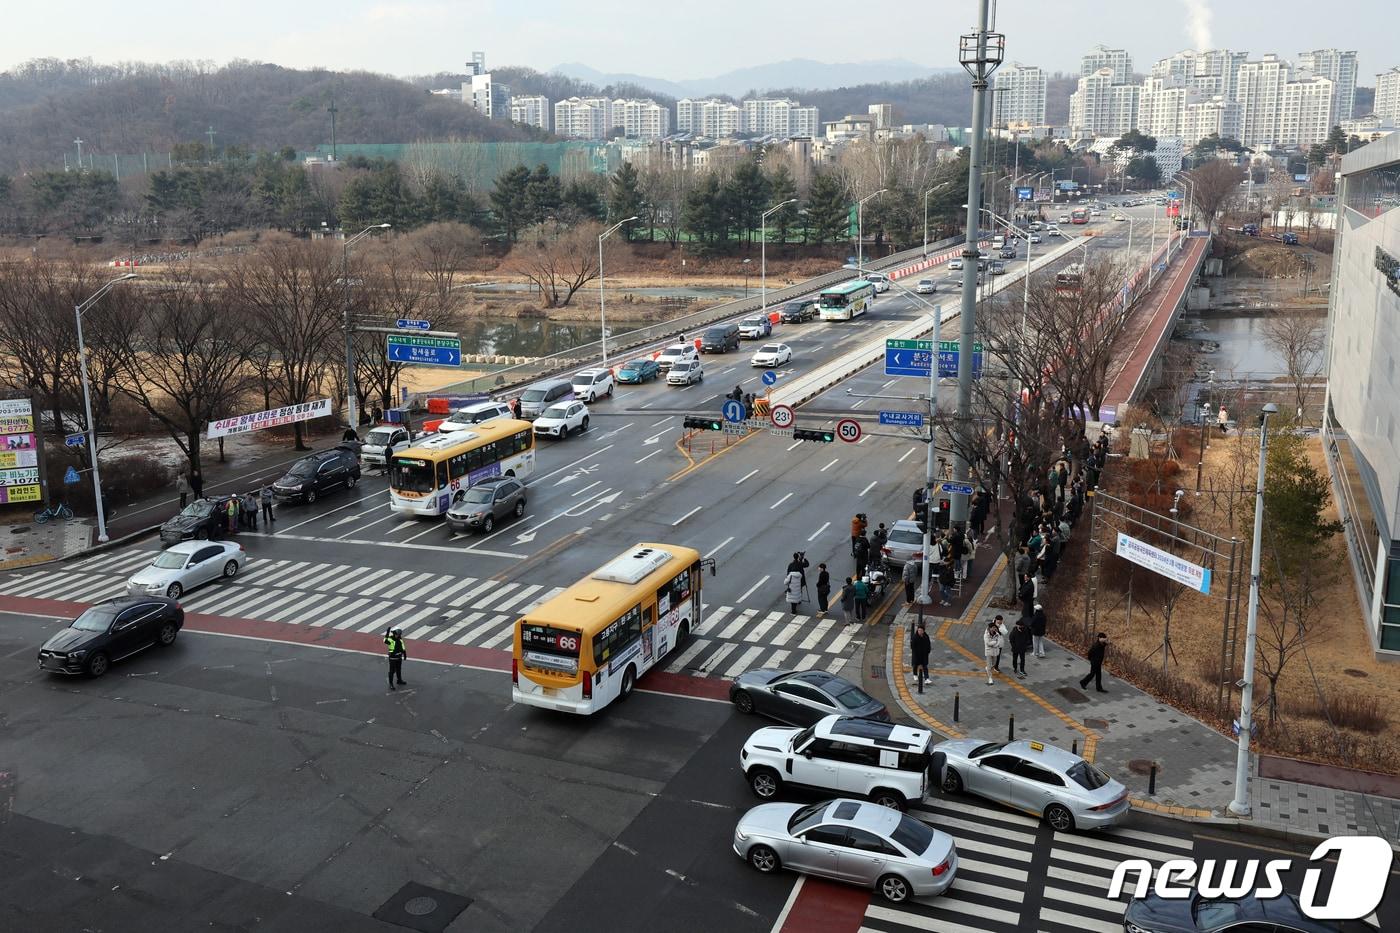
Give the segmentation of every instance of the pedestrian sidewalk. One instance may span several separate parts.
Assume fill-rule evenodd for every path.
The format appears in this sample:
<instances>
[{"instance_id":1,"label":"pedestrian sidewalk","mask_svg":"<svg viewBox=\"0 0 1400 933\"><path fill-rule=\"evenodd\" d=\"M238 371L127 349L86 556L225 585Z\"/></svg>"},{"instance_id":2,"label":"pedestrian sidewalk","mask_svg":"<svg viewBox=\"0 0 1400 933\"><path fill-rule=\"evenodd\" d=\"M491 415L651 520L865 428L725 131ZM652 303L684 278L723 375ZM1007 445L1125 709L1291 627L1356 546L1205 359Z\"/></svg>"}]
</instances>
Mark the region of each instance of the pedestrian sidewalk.
<instances>
[{"instance_id":1,"label":"pedestrian sidewalk","mask_svg":"<svg viewBox=\"0 0 1400 933\"><path fill-rule=\"evenodd\" d=\"M930 679L920 695L908 670L909 635L917 613L904 607L893 618L885 657L890 689L907 714L946 737L973 736L991 741L1036 740L1077 750L1127 786L1137 807L1165 815L1201 820L1219 819L1285 835L1377 835L1400 843L1400 800L1277 779L1251 778L1252 819L1238 820L1225 812L1234 795L1236 741L1112 676L1112 653L1104 673L1105 694L1080 690L1079 681L1089 671L1087 661L1053 644L1055 620L1051 620L1044 659L1027 656L1025 680L1013 675L1010 649L1005 650L992 685L986 683L981 632L1000 610L985 608L1002 575L994 570L971 607L961 617L924 616L931 640ZM1019 613L1001 610L1009 629ZM1155 789L1150 785L1156 764Z\"/></svg>"}]
</instances>

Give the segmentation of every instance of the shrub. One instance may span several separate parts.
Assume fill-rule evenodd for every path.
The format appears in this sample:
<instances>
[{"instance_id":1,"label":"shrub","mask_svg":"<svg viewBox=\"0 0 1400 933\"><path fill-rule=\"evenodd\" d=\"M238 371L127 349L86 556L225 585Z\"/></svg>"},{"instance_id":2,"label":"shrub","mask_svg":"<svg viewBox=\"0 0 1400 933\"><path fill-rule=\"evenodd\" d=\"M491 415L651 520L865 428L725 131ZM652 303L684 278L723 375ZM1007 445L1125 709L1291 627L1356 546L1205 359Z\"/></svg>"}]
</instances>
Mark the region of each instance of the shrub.
<instances>
[{"instance_id":1,"label":"shrub","mask_svg":"<svg viewBox=\"0 0 1400 933\"><path fill-rule=\"evenodd\" d=\"M175 469L150 457L138 457L134 456L106 462L102 466L102 482L104 490L104 498L109 508L130 503L159 490L170 487L174 481Z\"/></svg>"}]
</instances>

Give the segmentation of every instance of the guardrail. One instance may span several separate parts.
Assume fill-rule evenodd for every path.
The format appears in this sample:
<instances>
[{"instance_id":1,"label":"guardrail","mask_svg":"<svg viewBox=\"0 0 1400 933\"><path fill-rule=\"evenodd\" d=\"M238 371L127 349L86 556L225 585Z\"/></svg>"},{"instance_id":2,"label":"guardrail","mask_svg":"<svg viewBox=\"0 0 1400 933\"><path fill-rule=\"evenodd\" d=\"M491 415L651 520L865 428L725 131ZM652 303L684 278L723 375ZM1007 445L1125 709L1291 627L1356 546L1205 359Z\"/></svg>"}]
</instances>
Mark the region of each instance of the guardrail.
<instances>
[{"instance_id":1,"label":"guardrail","mask_svg":"<svg viewBox=\"0 0 1400 933\"><path fill-rule=\"evenodd\" d=\"M594 341L573 348L430 391L415 393L411 401L420 407L424 398L440 395L465 395L500 392L558 374L574 370L601 359L602 341ZM608 352L620 358L633 348L685 334L726 318L760 309L763 305L761 296L736 300L705 308L683 316L608 337ZM778 289L769 289L767 299L769 307L851 279L853 272L845 268ZM867 271L882 271L924 257L923 245L864 263ZM964 238L960 235L929 244L929 254L963 243Z\"/></svg>"}]
</instances>

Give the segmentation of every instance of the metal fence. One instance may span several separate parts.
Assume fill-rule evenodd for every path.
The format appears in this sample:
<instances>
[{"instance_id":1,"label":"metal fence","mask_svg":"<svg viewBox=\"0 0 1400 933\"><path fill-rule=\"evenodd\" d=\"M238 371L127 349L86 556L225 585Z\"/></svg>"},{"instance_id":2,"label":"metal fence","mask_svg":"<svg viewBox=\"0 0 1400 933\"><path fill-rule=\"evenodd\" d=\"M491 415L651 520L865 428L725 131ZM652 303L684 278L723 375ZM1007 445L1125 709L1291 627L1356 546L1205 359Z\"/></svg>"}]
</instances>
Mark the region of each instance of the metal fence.
<instances>
[{"instance_id":1,"label":"metal fence","mask_svg":"<svg viewBox=\"0 0 1400 933\"><path fill-rule=\"evenodd\" d=\"M602 341L593 341L564 351L439 388L430 392L419 392L412 397L414 404L421 406L425 397L441 395L466 395L504 391L595 362L602 357ZM671 319L608 337L609 356L620 357L635 348L671 338L679 340L686 334L727 318L758 310L763 306L761 296L726 302ZM768 307L851 279L854 273L847 268L805 280L795 285L767 291ZM876 260L867 260L865 267L871 271L879 271L906 263L923 256L924 248L920 246ZM942 250L964 242L960 235L929 244L928 251Z\"/></svg>"}]
</instances>

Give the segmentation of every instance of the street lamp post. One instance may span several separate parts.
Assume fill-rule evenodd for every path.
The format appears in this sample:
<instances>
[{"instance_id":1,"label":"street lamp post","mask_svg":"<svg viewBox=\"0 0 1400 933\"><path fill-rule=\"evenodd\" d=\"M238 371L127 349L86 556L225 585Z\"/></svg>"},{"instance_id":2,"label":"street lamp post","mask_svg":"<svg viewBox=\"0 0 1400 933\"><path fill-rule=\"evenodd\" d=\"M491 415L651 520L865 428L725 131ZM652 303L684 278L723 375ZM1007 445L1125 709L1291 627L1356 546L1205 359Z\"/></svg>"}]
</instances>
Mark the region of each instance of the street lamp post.
<instances>
[{"instance_id":1,"label":"street lamp post","mask_svg":"<svg viewBox=\"0 0 1400 933\"><path fill-rule=\"evenodd\" d=\"M1248 816L1251 811L1248 786L1250 733L1252 725L1254 673L1256 650L1261 567L1262 525L1264 517L1264 488L1266 469L1268 416L1279 411L1275 404L1269 403L1263 406L1260 418L1260 436L1259 463L1256 482L1251 563L1251 573L1240 711L1234 798L1228 806L1229 811L1238 816Z\"/></svg>"},{"instance_id":2,"label":"street lamp post","mask_svg":"<svg viewBox=\"0 0 1400 933\"><path fill-rule=\"evenodd\" d=\"M792 198L784 201L763 212L761 216L761 303L762 310L766 317L766 221L770 215L787 206L797 202L798 198Z\"/></svg>"},{"instance_id":3,"label":"street lamp post","mask_svg":"<svg viewBox=\"0 0 1400 933\"><path fill-rule=\"evenodd\" d=\"M619 221L607 229L598 236L599 288L601 345L602 365L607 369L607 334L605 314L605 298L603 258L603 243L606 237L627 223L638 220L637 215Z\"/></svg>"},{"instance_id":4,"label":"street lamp post","mask_svg":"<svg viewBox=\"0 0 1400 933\"><path fill-rule=\"evenodd\" d=\"M867 201L885 192L887 189L882 188L858 200L857 210L858 220L858 272L860 277L864 278L863 265L863 204Z\"/></svg>"},{"instance_id":5,"label":"street lamp post","mask_svg":"<svg viewBox=\"0 0 1400 933\"><path fill-rule=\"evenodd\" d=\"M348 271L348 259L350 248L362 238L379 229L389 229L392 224L382 223L369 226L353 237L346 240L343 246L342 267L343 305L343 324L345 336L345 350L348 424L351 430L358 431L357 394L353 339L354 328L350 317L350 283Z\"/></svg>"},{"instance_id":6,"label":"street lamp post","mask_svg":"<svg viewBox=\"0 0 1400 933\"><path fill-rule=\"evenodd\" d=\"M746 300L749 296L749 282L751 258L745 258L742 262L745 280L745 289L744 296Z\"/></svg>"},{"instance_id":7,"label":"street lamp post","mask_svg":"<svg viewBox=\"0 0 1400 933\"><path fill-rule=\"evenodd\" d=\"M86 424L86 439L92 462L93 484L98 530L98 543L106 543L109 539L106 530L105 512L100 481L96 428L92 413L89 378L86 362L86 350L82 325L82 315L115 285L137 277L136 273L126 273L108 281L86 300L75 306L76 333L79 351L81 376Z\"/></svg>"}]
</instances>

